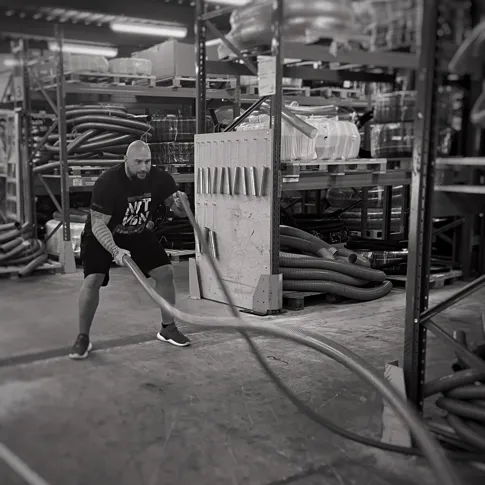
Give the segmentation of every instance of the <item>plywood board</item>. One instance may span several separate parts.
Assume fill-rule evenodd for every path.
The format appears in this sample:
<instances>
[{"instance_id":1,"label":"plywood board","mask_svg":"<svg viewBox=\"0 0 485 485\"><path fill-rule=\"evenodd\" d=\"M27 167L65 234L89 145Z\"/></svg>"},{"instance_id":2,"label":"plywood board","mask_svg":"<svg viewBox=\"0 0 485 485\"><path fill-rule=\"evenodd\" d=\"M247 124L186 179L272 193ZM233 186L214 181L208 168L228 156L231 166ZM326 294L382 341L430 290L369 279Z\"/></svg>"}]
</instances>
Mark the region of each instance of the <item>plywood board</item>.
<instances>
[{"instance_id":1,"label":"plywood board","mask_svg":"<svg viewBox=\"0 0 485 485\"><path fill-rule=\"evenodd\" d=\"M212 231L216 242L218 264L224 279L238 307L253 310L253 297L261 276L271 274L272 228L272 211L273 195L271 167L272 139L271 129L247 132L234 132L195 136L196 218L203 230ZM202 297L221 302L226 302L221 288L210 265L207 255L197 250L196 258Z\"/></svg>"}]
</instances>

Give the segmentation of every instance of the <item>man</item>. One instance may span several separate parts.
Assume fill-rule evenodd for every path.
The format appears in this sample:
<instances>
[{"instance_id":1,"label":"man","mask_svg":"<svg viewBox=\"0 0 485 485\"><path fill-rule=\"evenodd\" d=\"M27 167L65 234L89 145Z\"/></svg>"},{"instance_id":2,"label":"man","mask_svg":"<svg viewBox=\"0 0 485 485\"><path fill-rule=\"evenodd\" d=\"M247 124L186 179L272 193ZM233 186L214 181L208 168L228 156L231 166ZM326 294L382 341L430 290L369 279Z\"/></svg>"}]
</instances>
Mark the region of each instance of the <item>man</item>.
<instances>
[{"instance_id":1,"label":"man","mask_svg":"<svg viewBox=\"0 0 485 485\"><path fill-rule=\"evenodd\" d=\"M110 266L113 260L120 266L124 266L123 259L125 255L131 256L135 262L146 275L153 277L156 283L155 290L170 303L175 304L174 272L168 256L155 235L150 229L153 225L151 218L154 211L163 203L177 215L184 218L185 214L180 198L187 195L178 191L174 180L170 174L156 167L151 167L151 152L149 146L141 141L135 141L128 147L124 162L105 171L98 179L93 188L90 212L81 239L81 256L84 272L84 280L79 299L79 333L70 353L71 359L85 359L93 347L90 341L90 330L99 302L100 288L108 284ZM170 315L162 311L162 323L156 339L182 347L190 344L190 340L179 331Z\"/></svg>"}]
</instances>

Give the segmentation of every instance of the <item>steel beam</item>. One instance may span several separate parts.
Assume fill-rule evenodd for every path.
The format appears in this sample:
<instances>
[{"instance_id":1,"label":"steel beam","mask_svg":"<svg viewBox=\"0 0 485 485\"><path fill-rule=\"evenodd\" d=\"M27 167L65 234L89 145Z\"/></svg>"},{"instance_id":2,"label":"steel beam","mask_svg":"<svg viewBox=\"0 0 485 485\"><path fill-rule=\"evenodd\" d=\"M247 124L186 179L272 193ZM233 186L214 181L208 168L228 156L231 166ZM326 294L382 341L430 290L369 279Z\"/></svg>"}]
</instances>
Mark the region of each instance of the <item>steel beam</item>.
<instances>
[{"instance_id":1,"label":"steel beam","mask_svg":"<svg viewBox=\"0 0 485 485\"><path fill-rule=\"evenodd\" d=\"M275 76L275 93L272 99L271 105L272 119L273 143L272 152L272 179L273 191L271 227L272 244L271 265L271 275L277 275L280 273L279 264L280 240L280 228L281 192L280 184L281 170L281 147L282 125L283 95L283 48L282 41L284 21L284 7L283 0L273 0L272 25L273 33L271 49L271 53L275 58L276 69Z\"/></svg>"},{"instance_id":2,"label":"steel beam","mask_svg":"<svg viewBox=\"0 0 485 485\"><path fill-rule=\"evenodd\" d=\"M432 235L432 199L434 180L436 149L436 90L437 74L436 69L438 14L438 0L427 0L424 4L421 53L417 75L417 111L414 131L415 135L413 155L412 182L410 206L409 249L407 274L406 297L405 336L403 363L408 399L421 411L423 403L423 389L425 377L426 343L426 329L420 323L421 314L428 306L429 281Z\"/></svg>"},{"instance_id":3,"label":"steel beam","mask_svg":"<svg viewBox=\"0 0 485 485\"><path fill-rule=\"evenodd\" d=\"M12 0L0 0L0 6L5 8L18 9L28 9L33 10L51 8L89 12L107 15L121 16L151 20L162 20L166 22L183 23L193 26L194 8L188 5L178 5L174 2L169 3L155 0L138 0L134 2L130 0L84 0L80 2L76 0L56 0L42 1L28 0L20 2Z\"/></svg>"},{"instance_id":4,"label":"steel beam","mask_svg":"<svg viewBox=\"0 0 485 485\"><path fill-rule=\"evenodd\" d=\"M205 133L206 121L205 121L207 105L206 82L206 24L202 17L206 9L205 0L196 0L196 14L195 25L196 47L196 117L197 133L201 134Z\"/></svg>"},{"instance_id":5,"label":"steel beam","mask_svg":"<svg viewBox=\"0 0 485 485\"><path fill-rule=\"evenodd\" d=\"M70 215L70 194L68 182L68 163L65 104L64 79L64 68L62 48L63 46L63 32L62 27L58 23L55 27L55 34L59 49L57 56L57 104L59 132L60 160L61 190L63 229L63 242L60 252L60 261L63 265L64 273L74 273L76 269L74 254L71 240Z\"/></svg>"}]
</instances>

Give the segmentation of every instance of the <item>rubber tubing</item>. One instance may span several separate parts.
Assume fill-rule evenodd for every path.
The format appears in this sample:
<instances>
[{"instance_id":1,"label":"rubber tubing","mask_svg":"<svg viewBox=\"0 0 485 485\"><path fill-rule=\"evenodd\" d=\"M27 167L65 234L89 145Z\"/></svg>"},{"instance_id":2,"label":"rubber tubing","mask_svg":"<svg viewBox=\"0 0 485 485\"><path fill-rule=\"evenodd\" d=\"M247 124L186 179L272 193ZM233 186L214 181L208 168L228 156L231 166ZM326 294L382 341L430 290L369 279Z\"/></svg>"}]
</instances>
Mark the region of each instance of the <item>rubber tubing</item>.
<instances>
[{"instance_id":1,"label":"rubber tubing","mask_svg":"<svg viewBox=\"0 0 485 485\"><path fill-rule=\"evenodd\" d=\"M3 231L9 231L15 229L20 229L21 225L19 222L12 222L8 223L0 224L0 232Z\"/></svg>"},{"instance_id":2,"label":"rubber tubing","mask_svg":"<svg viewBox=\"0 0 485 485\"><path fill-rule=\"evenodd\" d=\"M381 298L389 293L393 286L390 281L386 281L375 287L371 288L360 288L330 281L312 280L288 280L283 279L283 290L298 291L323 292L341 296L350 299L360 301L369 301Z\"/></svg>"},{"instance_id":3,"label":"rubber tubing","mask_svg":"<svg viewBox=\"0 0 485 485\"><path fill-rule=\"evenodd\" d=\"M321 244L323 248L327 249L331 257L322 254L322 256L328 259L335 259L334 254L348 258L349 263L358 264L365 267L370 267L370 261L355 253L345 248L339 247L335 248L326 242L315 236L307 232L297 228L281 225L280 228L280 234L303 239L316 244Z\"/></svg>"},{"instance_id":4,"label":"rubber tubing","mask_svg":"<svg viewBox=\"0 0 485 485\"><path fill-rule=\"evenodd\" d=\"M93 129L100 131L112 131L122 133L131 134L138 137L149 133L152 129L148 124L146 129L136 129L131 127L113 124L103 123L93 123L84 123L76 126L76 131L81 132Z\"/></svg>"},{"instance_id":5,"label":"rubber tubing","mask_svg":"<svg viewBox=\"0 0 485 485\"><path fill-rule=\"evenodd\" d=\"M448 414L447 420L451 427L455 430L456 434L466 442L471 444L477 448L485 452L485 435L478 432L464 420L458 416L452 414Z\"/></svg>"},{"instance_id":6,"label":"rubber tubing","mask_svg":"<svg viewBox=\"0 0 485 485\"><path fill-rule=\"evenodd\" d=\"M442 397L444 398L439 398L436 402L437 406L453 414L466 418L478 421L485 423L485 408L474 404L471 402L465 402L458 400L450 398L446 398Z\"/></svg>"},{"instance_id":7,"label":"rubber tubing","mask_svg":"<svg viewBox=\"0 0 485 485\"><path fill-rule=\"evenodd\" d=\"M75 127L93 123L94 124L101 123L101 124L105 123L111 125L118 126L123 126L131 128L135 130L145 131L149 131L152 129L151 125L146 123L124 118L119 118L110 116L96 115L92 115L90 116L82 116L77 118L69 119L67 122L68 125L74 125Z\"/></svg>"},{"instance_id":8,"label":"rubber tubing","mask_svg":"<svg viewBox=\"0 0 485 485\"><path fill-rule=\"evenodd\" d=\"M424 387L424 397L430 397L436 394L447 392L459 387L470 385L485 379L485 374L481 371L473 369L469 369L465 370L459 371L451 375L445 376L426 383Z\"/></svg>"},{"instance_id":9,"label":"rubber tubing","mask_svg":"<svg viewBox=\"0 0 485 485\"><path fill-rule=\"evenodd\" d=\"M24 238L20 237L17 237L8 242L3 244L4 245L0 245L0 252L6 253L24 241Z\"/></svg>"},{"instance_id":10,"label":"rubber tubing","mask_svg":"<svg viewBox=\"0 0 485 485\"><path fill-rule=\"evenodd\" d=\"M239 331L247 341L253 353L266 371L271 371L257 347L246 332L251 330L263 334L275 336L300 343L331 357L358 375L377 390L391 406L396 413L409 427L416 440L422 448L436 474L441 485L457 485L461 483L452 466L446 459L443 451L425 428L424 424L415 410L407 404L406 400L375 371L361 359L350 351L322 336L306 335L302 330L297 331L284 325L276 325L266 322L260 322L256 325L246 322L241 318L206 319L196 315L189 315L180 311L158 295L148 282L141 271L130 258L125 256L123 261L148 294L159 307L169 312L178 320L203 326L209 329L233 331ZM183 206L191 221L203 248L204 253L210 254L207 242L203 239L202 230L198 227L187 203L182 201ZM292 402L298 403L298 409L306 411L308 407L283 384L274 373L268 372L278 387L292 397ZM220 278L220 274L214 260L210 255L210 263L223 287L223 291L229 298L229 302L235 312L230 295L225 288L224 282ZM380 447L399 449L409 454L409 449L402 447L394 447L358 436L357 440L375 443ZM317 414L319 423L329 422ZM312 418L318 413L309 411L308 416Z\"/></svg>"},{"instance_id":11,"label":"rubber tubing","mask_svg":"<svg viewBox=\"0 0 485 485\"><path fill-rule=\"evenodd\" d=\"M366 280L370 282L380 283L385 281L387 277L385 273L381 271L341 262L337 261L326 260L321 258L303 257L295 257L281 256L280 254L280 267L307 268L313 268L322 269L339 272L357 278Z\"/></svg>"},{"instance_id":12,"label":"rubber tubing","mask_svg":"<svg viewBox=\"0 0 485 485\"><path fill-rule=\"evenodd\" d=\"M77 118L82 116L93 115L103 115L113 117L118 117L126 119L132 117L132 115L125 111L118 109L113 109L111 110L107 109L101 108L92 108L82 109L84 108L70 110L66 110L66 119L67 123L71 118Z\"/></svg>"},{"instance_id":13,"label":"rubber tubing","mask_svg":"<svg viewBox=\"0 0 485 485\"><path fill-rule=\"evenodd\" d=\"M335 259L333 255L329 250L325 248L323 244L319 244L312 241L306 240L296 237L281 235L280 238L280 242L281 246L282 246L298 250L306 253L310 253L316 256L331 260Z\"/></svg>"},{"instance_id":14,"label":"rubber tubing","mask_svg":"<svg viewBox=\"0 0 485 485\"><path fill-rule=\"evenodd\" d=\"M308 268L309 269L293 268L281 268L281 272L283 276L283 280L287 279L290 280L316 280L320 281L322 280L330 282L334 282L357 287L362 287L368 284L368 281L362 279L358 279L338 272L325 270Z\"/></svg>"}]
</instances>

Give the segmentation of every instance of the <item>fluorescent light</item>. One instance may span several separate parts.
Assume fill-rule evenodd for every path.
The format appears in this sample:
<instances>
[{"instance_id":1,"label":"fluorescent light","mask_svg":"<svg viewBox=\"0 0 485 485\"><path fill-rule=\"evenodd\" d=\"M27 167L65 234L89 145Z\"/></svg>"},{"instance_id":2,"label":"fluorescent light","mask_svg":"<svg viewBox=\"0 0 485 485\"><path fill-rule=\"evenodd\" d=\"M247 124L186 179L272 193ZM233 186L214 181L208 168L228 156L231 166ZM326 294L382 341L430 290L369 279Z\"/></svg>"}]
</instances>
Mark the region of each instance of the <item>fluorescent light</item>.
<instances>
[{"instance_id":1,"label":"fluorescent light","mask_svg":"<svg viewBox=\"0 0 485 485\"><path fill-rule=\"evenodd\" d=\"M206 0L207 3L213 4L226 5L238 7L243 6L248 3L249 3L249 0Z\"/></svg>"},{"instance_id":2,"label":"fluorescent light","mask_svg":"<svg viewBox=\"0 0 485 485\"><path fill-rule=\"evenodd\" d=\"M163 37L184 38L187 36L188 29L184 26L170 25L158 25L137 23L115 22L110 22L110 28L115 32Z\"/></svg>"},{"instance_id":3,"label":"fluorescent light","mask_svg":"<svg viewBox=\"0 0 485 485\"><path fill-rule=\"evenodd\" d=\"M7 58L3 60L3 65L8 68L12 68L21 65L20 61L14 58Z\"/></svg>"},{"instance_id":4,"label":"fluorescent light","mask_svg":"<svg viewBox=\"0 0 485 485\"><path fill-rule=\"evenodd\" d=\"M63 52L75 54L99 55L106 57L116 57L118 53L118 49L113 47L82 44L70 43L63 43ZM49 50L53 52L59 52L59 46L56 41L49 41L48 46Z\"/></svg>"}]
</instances>

